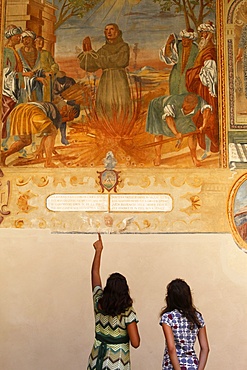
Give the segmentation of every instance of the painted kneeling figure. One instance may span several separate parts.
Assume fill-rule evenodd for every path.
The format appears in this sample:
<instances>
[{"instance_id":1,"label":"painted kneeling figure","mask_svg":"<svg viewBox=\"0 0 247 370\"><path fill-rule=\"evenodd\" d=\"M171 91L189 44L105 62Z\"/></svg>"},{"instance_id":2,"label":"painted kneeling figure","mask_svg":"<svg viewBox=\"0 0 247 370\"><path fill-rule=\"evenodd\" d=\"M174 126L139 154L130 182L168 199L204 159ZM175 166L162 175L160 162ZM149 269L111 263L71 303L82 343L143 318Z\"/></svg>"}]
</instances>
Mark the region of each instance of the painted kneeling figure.
<instances>
[{"instance_id":1,"label":"painted kneeling figure","mask_svg":"<svg viewBox=\"0 0 247 370\"><path fill-rule=\"evenodd\" d=\"M72 107L70 109L64 108L59 111L55 104L48 102L31 102L21 104L15 107L11 113L10 118L10 136L19 136L19 139L13 143L7 151L1 153L1 160L0 162L2 166L6 166L6 159L11 155L19 151L32 143L32 135L36 134L40 134L42 138L37 155L43 157L43 150L46 156L45 167L53 167L56 165L52 163L52 155L54 148L55 140L57 133L57 129L61 126L62 122L66 122L75 118L79 112Z\"/></svg>"}]
</instances>

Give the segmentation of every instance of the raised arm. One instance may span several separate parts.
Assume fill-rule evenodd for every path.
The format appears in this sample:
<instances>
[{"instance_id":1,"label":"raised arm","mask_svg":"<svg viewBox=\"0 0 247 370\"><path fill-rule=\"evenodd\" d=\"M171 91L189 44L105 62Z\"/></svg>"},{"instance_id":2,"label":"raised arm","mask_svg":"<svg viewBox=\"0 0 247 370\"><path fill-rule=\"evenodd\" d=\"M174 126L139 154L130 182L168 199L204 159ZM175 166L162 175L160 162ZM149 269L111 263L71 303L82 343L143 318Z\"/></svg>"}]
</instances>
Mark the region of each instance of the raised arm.
<instances>
[{"instance_id":1,"label":"raised arm","mask_svg":"<svg viewBox=\"0 0 247 370\"><path fill-rule=\"evenodd\" d=\"M100 274L101 252L102 254L103 247L102 238L101 240L101 236L98 232L98 240L93 243L93 244L95 251L94 259L93 259L91 271L91 275L92 289L94 289L96 285L97 286L102 286Z\"/></svg>"},{"instance_id":2,"label":"raised arm","mask_svg":"<svg viewBox=\"0 0 247 370\"><path fill-rule=\"evenodd\" d=\"M174 34L170 34L167 40L165 47L165 54L169 57L173 56L172 55L171 47L172 43L176 42L175 41L175 37Z\"/></svg>"}]
</instances>

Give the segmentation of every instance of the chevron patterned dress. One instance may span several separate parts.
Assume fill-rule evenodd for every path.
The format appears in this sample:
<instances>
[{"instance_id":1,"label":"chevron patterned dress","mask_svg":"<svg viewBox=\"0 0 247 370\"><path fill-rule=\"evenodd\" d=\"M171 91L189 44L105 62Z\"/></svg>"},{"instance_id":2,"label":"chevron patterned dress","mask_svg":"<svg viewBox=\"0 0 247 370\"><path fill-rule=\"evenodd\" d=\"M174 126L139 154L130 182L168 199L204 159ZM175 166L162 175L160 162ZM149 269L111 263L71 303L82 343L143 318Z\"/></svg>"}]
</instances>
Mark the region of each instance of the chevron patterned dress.
<instances>
[{"instance_id":1,"label":"chevron patterned dress","mask_svg":"<svg viewBox=\"0 0 247 370\"><path fill-rule=\"evenodd\" d=\"M103 293L101 286L95 286L93 293L95 319L95 338L92 350L89 358L87 370L131 370L130 361L129 339L127 331L127 325L133 322L138 322L135 311L132 306L126 310L123 314L116 316L111 316L106 314L98 308L98 302Z\"/></svg>"}]
</instances>

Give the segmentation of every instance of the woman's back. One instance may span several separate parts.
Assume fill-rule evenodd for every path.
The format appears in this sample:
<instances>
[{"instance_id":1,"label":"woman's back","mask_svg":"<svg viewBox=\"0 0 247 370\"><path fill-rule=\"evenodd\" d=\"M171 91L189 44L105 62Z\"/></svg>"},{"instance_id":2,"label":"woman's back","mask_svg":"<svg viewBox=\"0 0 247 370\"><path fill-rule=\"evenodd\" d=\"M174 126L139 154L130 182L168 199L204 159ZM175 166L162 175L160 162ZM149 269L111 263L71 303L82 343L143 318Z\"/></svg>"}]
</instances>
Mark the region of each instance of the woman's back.
<instances>
[{"instance_id":1,"label":"woman's back","mask_svg":"<svg viewBox=\"0 0 247 370\"><path fill-rule=\"evenodd\" d=\"M191 367L185 367L185 368L196 369L198 368L198 359L195 352L194 347L195 342L199 331L199 329L194 323L193 328L191 323L180 311L176 309L169 312L164 313L161 317L160 324L165 324L171 327L174 336L174 340L177 354L180 363ZM170 361L170 357L168 352L168 348L166 346L165 350L162 369L164 370L173 369L173 367ZM197 312L197 316L202 328L205 324L201 314Z\"/></svg>"},{"instance_id":2,"label":"woman's back","mask_svg":"<svg viewBox=\"0 0 247 370\"><path fill-rule=\"evenodd\" d=\"M88 370L96 369L96 364L99 354L102 350L102 343L106 344L104 359L102 365L102 369L109 369L130 370L129 334L128 336L127 326L133 322L138 322L135 311L132 307L127 308L124 313L114 316L106 314L101 310L99 302L103 294L103 290L99 285L94 288L93 294L95 318L95 338L93 348L89 358Z\"/></svg>"},{"instance_id":3,"label":"woman's back","mask_svg":"<svg viewBox=\"0 0 247 370\"><path fill-rule=\"evenodd\" d=\"M173 280L167 285L166 306L162 309L160 323L162 327L166 342L162 366L162 370L204 370L207 360L209 349L205 324L201 314L196 309L193 303L191 291L189 285L183 280L178 278ZM199 360L197 357L194 348L194 346L197 336L199 341L200 349Z\"/></svg>"}]
</instances>

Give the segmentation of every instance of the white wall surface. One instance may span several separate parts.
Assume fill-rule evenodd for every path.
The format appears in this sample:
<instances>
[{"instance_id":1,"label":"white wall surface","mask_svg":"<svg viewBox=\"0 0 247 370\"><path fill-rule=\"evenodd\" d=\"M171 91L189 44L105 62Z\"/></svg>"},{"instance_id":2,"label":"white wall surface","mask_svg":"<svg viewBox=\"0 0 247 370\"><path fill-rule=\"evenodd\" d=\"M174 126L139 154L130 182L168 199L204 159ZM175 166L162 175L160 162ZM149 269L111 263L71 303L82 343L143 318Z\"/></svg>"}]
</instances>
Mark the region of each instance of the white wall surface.
<instances>
[{"instance_id":1,"label":"white wall surface","mask_svg":"<svg viewBox=\"0 0 247 370\"><path fill-rule=\"evenodd\" d=\"M167 282L177 277L184 278L192 288L194 300L197 307L203 314L206 322L211 352L206 370L246 370L247 358L246 344L247 322L247 254L237 247L229 234L220 234L112 235L103 235L104 249L102 263L102 277L104 282L111 272L118 271L126 276L138 315L141 344L140 348L131 350L132 362L132 370L161 370L164 340L159 321L159 311L163 305ZM86 370L88 356L93 342L94 326L90 279L90 269L94 252L92 244L96 239L96 235L74 234L51 234L45 231L35 230L30 231L20 230L0 229L0 287L1 293L0 316L0 370Z\"/></svg>"}]
</instances>

